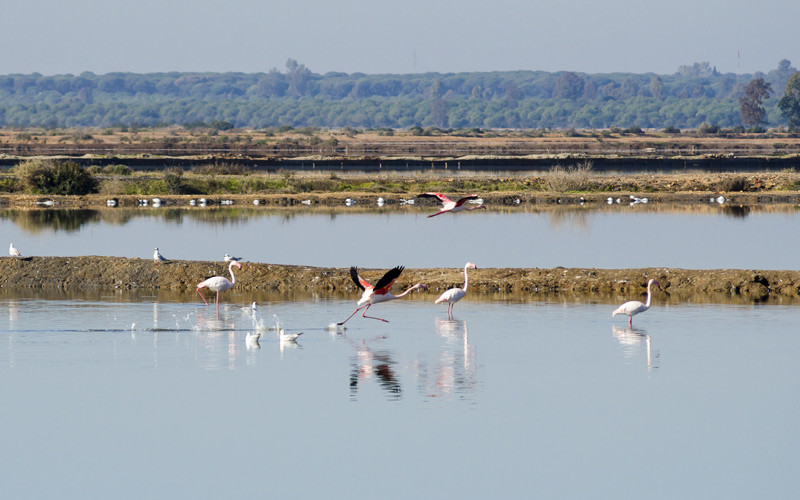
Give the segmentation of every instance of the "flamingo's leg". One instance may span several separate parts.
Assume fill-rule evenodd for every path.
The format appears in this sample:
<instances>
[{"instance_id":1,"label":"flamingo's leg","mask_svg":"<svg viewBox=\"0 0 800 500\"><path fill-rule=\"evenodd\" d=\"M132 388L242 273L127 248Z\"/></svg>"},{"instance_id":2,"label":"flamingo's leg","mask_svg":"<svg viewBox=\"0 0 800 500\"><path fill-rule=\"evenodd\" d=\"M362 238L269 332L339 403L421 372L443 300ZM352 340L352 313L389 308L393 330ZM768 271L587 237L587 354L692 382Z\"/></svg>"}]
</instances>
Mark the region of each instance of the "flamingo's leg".
<instances>
[{"instance_id":1,"label":"flamingo's leg","mask_svg":"<svg viewBox=\"0 0 800 500\"><path fill-rule=\"evenodd\" d=\"M366 316L366 313L371 304L368 304L364 310L361 316L364 318L373 319L379 320L384 322L388 322L388 320L376 317L368 316Z\"/></svg>"},{"instance_id":2,"label":"flamingo's leg","mask_svg":"<svg viewBox=\"0 0 800 500\"><path fill-rule=\"evenodd\" d=\"M342 325L355 315L355 314L365 306L362 306L355 309L353 313L346 319L338 324L340 326ZM366 306L367 308L368 306L368 305Z\"/></svg>"},{"instance_id":3,"label":"flamingo's leg","mask_svg":"<svg viewBox=\"0 0 800 500\"><path fill-rule=\"evenodd\" d=\"M632 316L629 316L629 326L632 327Z\"/></svg>"},{"instance_id":4,"label":"flamingo's leg","mask_svg":"<svg viewBox=\"0 0 800 500\"><path fill-rule=\"evenodd\" d=\"M447 210L443 210L438 212L427 216L427 218L435 217L436 216L447 212Z\"/></svg>"},{"instance_id":5,"label":"flamingo's leg","mask_svg":"<svg viewBox=\"0 0 800 500\"><path fill-rule=\"evenodd\" d=\"M200 288L197 288L197 291L199 295L200 295L204 302L207 307L209 305L205 298L200 291Z\"/></svg>"}]
</instances>

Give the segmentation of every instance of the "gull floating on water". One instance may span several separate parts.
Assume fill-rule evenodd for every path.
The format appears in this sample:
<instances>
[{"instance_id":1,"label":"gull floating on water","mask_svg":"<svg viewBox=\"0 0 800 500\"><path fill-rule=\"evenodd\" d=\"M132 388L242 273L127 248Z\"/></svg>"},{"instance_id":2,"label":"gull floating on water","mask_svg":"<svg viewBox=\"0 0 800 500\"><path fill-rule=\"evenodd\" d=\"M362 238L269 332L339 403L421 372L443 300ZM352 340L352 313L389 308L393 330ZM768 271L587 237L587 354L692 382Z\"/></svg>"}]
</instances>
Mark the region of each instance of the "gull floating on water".
<instances>
[{"instance_id":1,"label":"gull floating on water","mask_svg":"<svg viewBox=\"0 0 800 500\"><path fill-rule=\"evenodd\" d=\"M284 329L282 327L279 331L279 337L282 342L287 341L291 342L292 341L296 341L296 339L304 332L292 333L286 333Z\"/></svg>"},{"instance_id":2,"label":"gull floating on water","mask_svg":"<svg viewBox=\"0 0 800 500\"><path fill-rule=\"evenodd\" d=\"M237 261L237 262L241 260L241 257L235 257L231 256L227 253L225 253L224 257L224 261L227 262L233 261Z\"/></svg>"}]
</instances>

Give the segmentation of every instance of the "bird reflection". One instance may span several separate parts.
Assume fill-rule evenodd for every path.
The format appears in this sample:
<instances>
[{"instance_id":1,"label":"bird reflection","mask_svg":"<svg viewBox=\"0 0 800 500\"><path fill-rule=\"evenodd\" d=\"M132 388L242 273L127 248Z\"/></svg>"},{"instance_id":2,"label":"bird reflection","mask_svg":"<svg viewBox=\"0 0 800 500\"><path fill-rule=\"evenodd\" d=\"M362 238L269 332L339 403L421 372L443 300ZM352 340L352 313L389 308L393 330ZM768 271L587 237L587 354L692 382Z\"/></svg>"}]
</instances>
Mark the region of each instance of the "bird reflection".
<instances>
[{"instance_id":1,"label":"bird reflection","mask_svg":"<svg viewBox=\"0 0 800 500\"><path fill-rule=\"evenodd\" d=\"M427 397L440 397L455 391L462 392L473 390L477 387L477 366L474 349L470 343L466 320L449 320L441 318L435 318L435 327L437 334L446 341L429 374L427 369L423 365L418 376L421 380L421 385Z\"/></svg>"},{"instance_id":2,"label":"bird reflection","mask_svg":"<svg viewBox=\"0 0 800 500\"><path fill-rule=\"evenodd\" d=\"M612 326L612 335L624 348L625 357L631 358L636 357L640 346L644 343L648 370L659 368L657 364L653 362L659 359L659 354L653 355L651 345L651 339L644 329L629 327L631 326Z\"/></svg>"},{"instance_id":3,"label":"bird reflection","mask_svg":"<svg viewBox=\"0 0 800 500\"><path fill-rule=\"evenodd\" d=\"M247 350L255 350L260 349L260 345L259 340L260 336L260 332L248 332L245 339L246 345Z\"/></svg>"},{"instance_id":4,"label":"bird reflection","mask_svg":"<svg viewBox=\"0 0 800 500\"><path fill-rule=\"evenodd\" d=\"M359 343L352 341L344 333L339 336L349 343L356 351L352 364L350 376L350 387L351 397L355 398L361 383L376 377L380 385L391 399L399 399L402 394L402 387L392 367L395 363L388 352L373 351L367 343L367 340L363 340ZM379 340L385 337L379 337L372 340Z\"/></svg>"}]
</instances>

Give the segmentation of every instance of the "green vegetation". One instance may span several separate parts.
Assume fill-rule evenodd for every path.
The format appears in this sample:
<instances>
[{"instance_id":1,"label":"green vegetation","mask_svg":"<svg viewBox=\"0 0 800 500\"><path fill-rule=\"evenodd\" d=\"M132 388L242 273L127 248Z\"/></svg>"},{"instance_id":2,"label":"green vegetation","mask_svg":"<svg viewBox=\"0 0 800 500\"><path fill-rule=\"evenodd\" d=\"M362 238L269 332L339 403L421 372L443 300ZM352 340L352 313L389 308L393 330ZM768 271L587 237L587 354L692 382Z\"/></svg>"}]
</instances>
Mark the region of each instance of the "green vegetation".
<instances>
[{"instance_id":1,"label":"green vegetation","mask_svg":"<svg viewBox=\"0 0 800 500\"><path fill-rule=\"evenodd\" d=\"M778 106L786 119L790 127L795 128L800 128L800 72L793 74L788 81L785 88L785 92L782 98L778 101Z\"/></svg>"},{"instance_id":2,"label":"green vegetation","mask_svg":"<svg viewBox=\"0 0 800 500\"><path fill-rule=\"evenodd\" d=\"M771 85L765 82L763 78L756 78L749 83L745 90L745 95L739 99L741 120L744 125L752 127L757 127L766 122L766 111L762 103L767 99L772 92Z\"/></svg>"},{"instance_id":3,"label":"green vegetation","mask_svg":"<svg viewBox=\"0 0 800 500\"><path fill-rule=\"evenodd\" d=\"M34 194L57 195L84 195L98 192L99 185L97 180L85 169L75 162L69 161L43 160L34 159L21 162L14 167L14 174L24 190Z\"/></svg>"},{"instance_id":4,"label":"green vegetation","mask_svg":"<svg viewBox=\"0 0 800 500\"><path fill-rule=\"evenodd\" d=\"M349 127L388 130L418 127L422 132L430 127L445 129L537 129L666 128L687 129L706 123L720 127L750 125L742 121L739 99L744 97L749 82L760 79L775 89L783 89L796 69L785 59L774 70L753 75L722 74L705 62L681 67L672 75L616 73L600 74L532 71L369 75L337 73L317 74L295 61L288 60L285 73L274 69L266 73L118 73L45 76L37 73L26 75L0 75L0 126L41 127L137 127L175 124L206 130L210 139L235 128L340 128ZM763 124L787 125L786 109L793 109L790 101L779 108L779 95L763 99ZM87 142L99 141L102 131L96 136L85 134L75 139Z\"/></svg>"}]
</instances>

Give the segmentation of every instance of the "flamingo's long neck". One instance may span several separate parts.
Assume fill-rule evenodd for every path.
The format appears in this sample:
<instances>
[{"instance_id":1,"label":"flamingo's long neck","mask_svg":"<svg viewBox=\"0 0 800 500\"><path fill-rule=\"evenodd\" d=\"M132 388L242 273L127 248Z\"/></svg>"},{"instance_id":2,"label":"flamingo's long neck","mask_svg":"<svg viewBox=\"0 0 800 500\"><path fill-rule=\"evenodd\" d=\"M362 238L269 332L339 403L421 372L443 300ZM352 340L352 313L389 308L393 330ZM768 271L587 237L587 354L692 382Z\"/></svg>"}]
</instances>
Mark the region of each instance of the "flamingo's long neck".
<instances>
[{"instance_id":1,"label":"flamingo's long neck","mask_svg":"<svg viewBox=\"0 0 800 500\"><path fill-rule=\"evenodd\" d=\"M231 284L232 286L236 284L236 278L233 271L234 264L233 260L229 265L229 271L232 279L231 280ZM648 302L649 304L649 300L648 298Z\"/></svg>"},{"instance_id":2,"label":"flamingo's long neck","mask_svg":"<svg viewBox=\"0 0 800 500\"><path fill-rule=\"evenodd\" d=\"M392 299L397 299L403 297L408 294L412 292L420 287L419 283L412 286L400 294L396 296L387 293L391 298Z\"/></svg>"},{"instance_id":3,"label":"flamingo's long neck","mask_svg":"<svg viewBox=\"0 0 800 500\"><path fill-rule=\"evenodd\" d=\"M649 308L651 304L651 287L652 283L648 283L647 290L647 296L645 306L647 308Z\"/></svg>"},{"instance_id":4,"label":"flamingo's long neck","mask_svg":"<svg viewBox=\"0 0 800 500\"><path fill-rule=\"evenodd\" d=\"M468 288L468 279L467 266L465 266L464 271L464 275L465 279L463 289L466 292Z\"/></svg>"}]
</instances>

